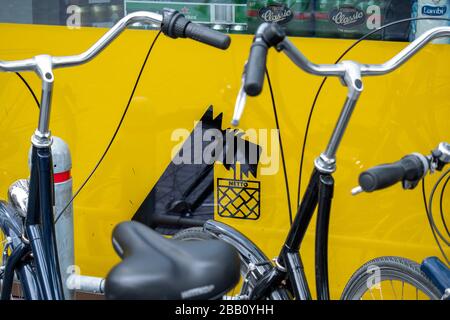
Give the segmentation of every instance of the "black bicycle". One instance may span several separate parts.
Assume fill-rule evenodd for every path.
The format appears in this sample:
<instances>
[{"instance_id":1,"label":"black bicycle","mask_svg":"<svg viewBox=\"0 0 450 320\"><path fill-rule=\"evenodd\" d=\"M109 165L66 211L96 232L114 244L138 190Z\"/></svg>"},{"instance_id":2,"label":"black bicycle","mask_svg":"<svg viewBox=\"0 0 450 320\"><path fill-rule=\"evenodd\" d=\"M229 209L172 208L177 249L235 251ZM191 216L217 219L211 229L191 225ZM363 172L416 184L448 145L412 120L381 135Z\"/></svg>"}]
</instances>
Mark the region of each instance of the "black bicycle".
<instances>
[{"instance_id":1,"label":"black bicycle","mask_svg":"<svg viewBox=\"0 0 450 320\"><path fill-rule=\"evenodd\" d=\"M272 47L285 53L297 66L309 73L320 76L337 77L348 90L345 102L325 151L315 159L314 168L307 188L300 202L298 211L278 256L271 260L250 240L233 228L223 223L211 220L206 222L203 228L186 229L173 238L184 240L195 240L219 238L233 245L240 252L242 287L235 299L311 299L311 292L307 281L299 252L301 244L313 215L317 207L317 219L315 237L315 270L317 299L329 299L328 262L328 240L329 222L334 186L333 174L336 169L336 153L357 102L363 90L363 77L387 74L397 69L434 38L450 37L450 27L435 28L425 33L384 64L371 65L358 63L353 61L345 61L335 64L315 64L309 61L292 43L286 36L282 28L276 24L265 23L258 28L251 49L248 61L245 67L242 86L238 96L232 123L237 125L243 112L247 95L256 96L261 93L265 75L267 52ZM429 157L415 155L401 161L401 164L376 168L362 174L360 180L362 191L368 191L383 188L402 180L407 187L415 185L411 181L419 180L431 168L441 170L450 160L447 155L450 151L449 145L444 143L438 148L443 155L434 154ZM430 281L415 265L396 259L381 259L376 262L382 271L381 278L390 280L394 275L422 292L430 298L436 299L442 296ZM343 295L343 299L360 299L371 287L364 277L357 273L350 281ZM395 272L384 271L395 268ZM380 282L379 278L374 285ZM368 176L373 176L371 181Z\"/></svg>"},{"instance_id":2,"label":"black bicycle","mask_svg":"<svg viewBox=\"0 0 450 320\"><path fill-rule=\"evenodd\" d=\"M29 59L17 61L0 61L0 71L11 72L34 71L42 81L42 91L38 127L32 137L31 174L29 184L19 198L15 198L16 206L0 200L0 227L5 239L2 263L0 269L1 291L1 299L10 300L15 276L20 281L23 298L29 300L43 299L50 300L64 299L64 286L62 282L55 233L53 168L51 151L52 139L49 128L51 105L54 80L53 69L80 65L93 59L129 25L137 22L159 26L164 34L173 38L190 38L221 49L227 49L231 41L228 36L191 22L177 11L166 9L162 15L151 12L135 12L124 17L90 48L80 55L57 57L42 55ZM123 260L110 271L105 281L101 283L108 299L212 299L221 298L230 288L234 287L239 279L239 258L236 250L224 242L215 240L202 243L189 243L167 239L142 224L135 222L125 222L117 225L113 232L113 245L117 253Z\"/></svg>"}]
</instances>

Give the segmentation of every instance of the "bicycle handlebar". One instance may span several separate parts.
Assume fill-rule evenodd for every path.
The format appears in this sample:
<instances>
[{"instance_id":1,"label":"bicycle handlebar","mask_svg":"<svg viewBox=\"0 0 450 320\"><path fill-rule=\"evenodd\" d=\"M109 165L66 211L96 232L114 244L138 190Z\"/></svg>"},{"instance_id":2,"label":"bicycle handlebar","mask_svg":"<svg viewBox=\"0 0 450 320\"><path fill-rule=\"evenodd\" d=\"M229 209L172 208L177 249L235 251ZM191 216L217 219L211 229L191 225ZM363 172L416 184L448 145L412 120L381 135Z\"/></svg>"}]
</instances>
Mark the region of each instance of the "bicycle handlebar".
<instances>
[{"instance_id":1,"label":"bicycle handlebar","mask_svg":"<svg viewBox=\"0 0 450 320\"><path fill-rule=\"evenodd\" d=\"M418 181L427 173L429 166L426 157L419 154L410 154L398 161L393 163L385 164L373 167L361 173L359 177L359 184L362 190L366 192L371 192L389 187L401 181Z\"/></svg>"},{"instance_id":2,"label":"bicycle handlebar","mask_svg":"<svg viewBox=\"0 0 450 320\"><path fill-rule=\"evenodd\" d=\"M199 24L194 23L187 19L180 13L174 10L166 9L165 14L163 18L161 30L168 36L174 38L189 38L217 48L225 50L229 47L231 40L229 36Z\"/></svg>"},{"instance_id":3,"label":"bicycle handlebar","mask_svg":"<svg viewBox=\"0 0 450 320\"><path fill-rule=\"evenodd\" d=\"M222 49L226 49L230 44L230 40L229 36L192 22L186 19L177 11L165 9L163 15L151 12L141 11L129 14L120 20L93 45L89 49L82 53L77 55L67 56L51 57L52 68L60 68L78 65L85 63L91 60L95 57L106 47L129 25L138 22L149 24L155 24L159 26L165 34L173 38L181 37L185 38L187 37L200 42ZM0 61L0 71L7 71L11 72L28 71L36 70L37 62L35 58L15 61Z\"/></svg>"},{"instance_id":4,"label":"bicycle handlebar","mask_svg":"<svg viewBox=\"0 0 450 320\"><path fill-rule=\"evenodd\" d=\"M252 43L252 44L248 62L247 72L245 73L244 84L244 89L246 93L250 96L256 96L260 94L262 90L265 74L265 69L267 56L269 47L267 45L264 41L256 41Z\"/></svg>"},{"instance_id":5,"label":"bicycle handlebar","mask_svg":"<svg viewBox=\"0 0 450 320\"><path fill-rule=\"evenodd\" d=\"M431 155L426 156L419 153L414 153L406 156L396 162L375 166L361 173L359 177L359 186L352 190L353 196L362 192L371 192L389 187L401 181L404 189L411 189L415 188L417 184L428 172L441 171L444 167L450 163L450 144L442 141L435 150L433 150Z\"/></svg>"},{"instance_id":6,"label":"bicycle handlebar","mask_svg":"<svg viewBox=\"0 0 450 320\"><path fill-rule=\"evenodd\" d=\"M351 61L343 61L336 64L315 64L303 55L286 36L281 26L275 23L264 23L257 29L243 76L243 82L236 101L232 125L237 126L243 113L245 96L258 96L262 91L265 73L267 52L270 47L275 47L277 51L282 51L300 68L308 73L320 76L338 76L349 89L347 100L344 106L345 112L338 123L328 146L324 154L326 158L333 159L350 115L363 88L361 77L387 74L398 68L413 56L428 43L434 39L442 37L450 37L450 27L438 27L427 31L389 60L382 64L362 64Z\"/></svg>"},{"instance_id":7,"label":"bicycle handlebar","mask_svg":"<svg viewBox=\"0 0 450 320\"><path fill-rule=\"evenodd\" d=\"M258 29L251 47L249 57L244 76L244 88L246 93L251 96L256 96L260 94L262 90L264 79L268 49L285 38L285 32L276 24L262 24Z\"/></svg>"},{"instance_id":8,"label":"bicycle handlebar","mask_svg":"<svg viewBox=\"0 0 450 320\"><path fill-rule=\"evenodd\" d=\"M450 37L450 27L437 27L429 30L420 36L397 54L392 58L383 64L367 65L365 64L361 65L361 74L370 76L373 75L381 75L389 73L397 69L407 61L419 51L426 45L434 39L446 37Z\"/></svg>"},{"instance_id":9,"label":"bicycle handlebar","mask_svg":"<svg viewBox=\"0 0 450 320\"><path fill-rule=\"evenodd\" d=\"M329 64L316 64L312 62L302 54L285 35L280 26L274 23L265 23L259 27L255 36L247 65L248 64L246 80L244 86L247 94L253 96L258 95L262 88L263 79L261 80L260 76L256 77L253 75L260 75L265 69L265 64L255 60L260 58L263 63L262 54L264 45L259 43L262 42L269 48L273 45L279 51L283 51L296 65L305 71L312 74L322 76L334 76L345 77L347 70L345 63ZM428 43L434 39L444 37L450 37L450 27L438 27L428 31L423 34L388 61L382 64L358 64L360 75L365 76L383 75L392 72L406 62Z\"/></svg>"}]
</instances>

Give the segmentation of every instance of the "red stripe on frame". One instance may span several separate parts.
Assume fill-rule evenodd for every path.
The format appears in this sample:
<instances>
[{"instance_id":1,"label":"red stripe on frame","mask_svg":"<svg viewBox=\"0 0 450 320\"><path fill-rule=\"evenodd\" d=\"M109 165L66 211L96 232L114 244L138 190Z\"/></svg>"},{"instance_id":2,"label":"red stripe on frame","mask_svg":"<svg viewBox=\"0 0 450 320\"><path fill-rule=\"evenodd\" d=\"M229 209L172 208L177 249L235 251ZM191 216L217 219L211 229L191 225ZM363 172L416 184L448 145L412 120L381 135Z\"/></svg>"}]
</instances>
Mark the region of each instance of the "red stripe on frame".
<instances>
[{"instance_id":1,"label":"red stripe on frame","mask_svg":"<svg viewBox=\"0 0 450 320\"><path fill-rule=\"evenodd\" d=\"M54 174L54 183L61 183L67 181L71 178L71 174L70 170L68 171L57 173Z\"/></svg>"}]
</instances>

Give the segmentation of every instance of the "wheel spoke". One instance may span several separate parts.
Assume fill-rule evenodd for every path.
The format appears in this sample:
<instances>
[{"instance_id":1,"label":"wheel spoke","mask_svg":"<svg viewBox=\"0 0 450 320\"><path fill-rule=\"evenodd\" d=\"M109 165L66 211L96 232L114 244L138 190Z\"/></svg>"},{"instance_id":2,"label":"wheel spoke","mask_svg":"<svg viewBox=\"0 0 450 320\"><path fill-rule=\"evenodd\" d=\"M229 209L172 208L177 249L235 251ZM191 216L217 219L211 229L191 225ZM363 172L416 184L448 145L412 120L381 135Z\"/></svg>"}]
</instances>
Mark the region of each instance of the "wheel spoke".
<instances>
[{"instance_id":1,"label":"wheel spoke","mask_svg":"<svg viewBox=\"0 0 450 320\"><path fill-rule=\"evenodd\" d=\"M369 288L369 290L373 301L374 300L375 300L372 290L372 287Z\"/></svg>"},{"instance_id":2,"label":"wheel spoke","mask_svg":"<svg viewBox=\"0 0 450 320\"><path fill-rule=\"evenodd\" d=\"M393 292L395 298L397 301L397 297L396 294L392 280L390 280L390 282Z\"/></svg>"}]
</instances>

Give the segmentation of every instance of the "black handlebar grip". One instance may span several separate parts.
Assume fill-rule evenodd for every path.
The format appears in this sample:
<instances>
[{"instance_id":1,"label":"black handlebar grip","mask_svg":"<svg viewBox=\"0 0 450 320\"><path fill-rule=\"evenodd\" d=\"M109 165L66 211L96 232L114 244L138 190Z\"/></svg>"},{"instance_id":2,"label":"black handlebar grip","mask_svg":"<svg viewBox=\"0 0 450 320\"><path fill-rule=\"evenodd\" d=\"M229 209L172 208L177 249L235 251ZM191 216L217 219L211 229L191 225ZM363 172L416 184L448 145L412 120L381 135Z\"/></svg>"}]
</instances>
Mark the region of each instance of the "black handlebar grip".
<instances>
[{"instance_id":1,"label":"black handlebar grip","mask_svg":"<svg viewBox=\"0 0 450 320\"><path fill-rule=\"evenodd\" d=\"M231 42L231 40L229 36L220 32L211 29L205 26L192 22L187 25L185 32L186 37L215 47L224 50L228 48Z\"/></svg>"},{"instance_id":2,"label":"black handlebar grip","mask_svg":"<svg viewBox=\"0 0 450 320\"><path fill-rule=\"evenodd\" d=\"M405 170L401 165L397 163L391 164L386 164L374 167L360 174L359 179L359 184L365 192L370 192L388 187L400 181L402 181L405 174Z\"/></svg>"},{"instance_id":3,"label":"black handlebar grip","mask_svg":"<svg viewBox=\"0 0 450 320\"><path fill-rule=\"evenodd\" d=\"M247 95L252 96L256 96L260 94L262 90L264 81L265 72L267 56L268 51L269 47L262 38L258 39L252 44L248 61L246 67L246 71L244 81L244 89Z\"/></svg>"},{"instance_id":4,"label":"black handlebar grip","mask_svg":"<svg viewBox=\"0 0 450 320\"><path fill-rule=\"evenodd\" d=\"M359 184L365 192L370 192L391 186L400 181L407 180L412 181L421 179L426 173L426 169L423 162L418 155L411 154L394 163L381 165L371 168L366 171L361 173L359 177Z\"/></svg>"},{"instance_id":5,"label":"black handlebar grip","mask_svg":"<svg viewBox=\"0 0 450 320\"><path fill-rule=\"evenodd\" d=\"M187 19L180 12L170 9L164 9L163 14L163 20L161 28L162 32L166 35L173 38L189 38L215 47L221 49L227 49L231 42L230 36L226 35L202 25L194 23Z\"/></svg>"}]
</instances>

